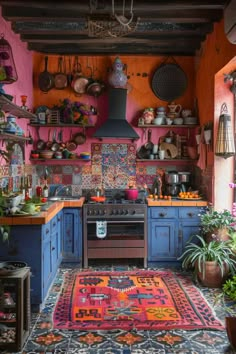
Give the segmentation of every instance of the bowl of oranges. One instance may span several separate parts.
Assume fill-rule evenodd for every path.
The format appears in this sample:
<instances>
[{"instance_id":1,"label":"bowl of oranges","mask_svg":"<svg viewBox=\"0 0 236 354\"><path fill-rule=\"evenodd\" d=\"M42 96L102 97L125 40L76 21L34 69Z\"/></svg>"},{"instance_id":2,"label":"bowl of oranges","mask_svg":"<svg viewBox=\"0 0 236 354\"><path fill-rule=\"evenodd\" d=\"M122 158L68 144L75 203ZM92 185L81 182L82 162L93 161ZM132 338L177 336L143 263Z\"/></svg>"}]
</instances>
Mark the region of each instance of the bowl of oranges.
<instances>
[{"instance_id":1,"label":"bowl of oranges","mask_svg":"<svg viewBox=\"0 0 236 354\"><path fill-rule=\"evenodd\" d=\"M203 198L199 195L198 191L190 191L188 192L179 192L178 197L178 199L191 200L200 200Z\"/></svg>"}]
</instances>

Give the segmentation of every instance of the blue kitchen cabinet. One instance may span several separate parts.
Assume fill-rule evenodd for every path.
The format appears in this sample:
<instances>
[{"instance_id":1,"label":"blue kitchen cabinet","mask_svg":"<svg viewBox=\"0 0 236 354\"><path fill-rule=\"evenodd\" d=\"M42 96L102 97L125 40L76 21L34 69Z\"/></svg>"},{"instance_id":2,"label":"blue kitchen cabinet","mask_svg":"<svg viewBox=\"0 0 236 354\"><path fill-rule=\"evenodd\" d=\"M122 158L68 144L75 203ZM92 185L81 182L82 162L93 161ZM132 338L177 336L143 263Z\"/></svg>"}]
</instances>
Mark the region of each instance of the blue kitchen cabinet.
<instances>
[{"instance_id":1,"label":"blue kitchen cabinet","mask_svg":"<svg viewBox=\"0 0 236 354\"><path fill-rule=\"evenodd\" d=\"M148 210L148 262L165 261L163 262L176 260L176 239L177 241L176 233L177 231L176 226L177 212L175 208L171 207L149 207Z\"/></svg>"},{"instance_id":2,"label":"blue kitchen cabinet","mask_svg":"<svg viewBox=\"0 0 236 354\"><path fill-rule=\"evenodd\" d=\"M9 243L4 243L0 242L0 260L13 260L24 261L31 269L31 304L37 309L43 302L47 294L58 268L58 266L61 260L61 250L58 249L58 239L61 239L61 215L63 214L57 213L47 224L39 225L20 225L12 226ZM59 245L62 243L59 240Z\"/></svg>"},{"instance_id":3,"label":"blue kitchen cabinet","mask_svg":"<svg viewBox=\"0 0 236 354\"><path fill-rule=\"evenodd\" d=\"M200 213L205 209L201 207L165 207L159 206L161 207L148 207L148 262L156 262L171 263L176 262L181 263L178 259L181 255L187 242L191 237L193 235L199 233L200 223Z\"/></svg>"},{"instance_id":4,"label":"blue kitchen cabinet","mask_svg":"<svg viewBox=\"0 0 236 354\"><path fill-rule=\"evenodd\" d=\"M82 208L63 208L63 215L62 238L62 258L63 262L75 262L82 263Z\"/></svg>"}]
</instances>

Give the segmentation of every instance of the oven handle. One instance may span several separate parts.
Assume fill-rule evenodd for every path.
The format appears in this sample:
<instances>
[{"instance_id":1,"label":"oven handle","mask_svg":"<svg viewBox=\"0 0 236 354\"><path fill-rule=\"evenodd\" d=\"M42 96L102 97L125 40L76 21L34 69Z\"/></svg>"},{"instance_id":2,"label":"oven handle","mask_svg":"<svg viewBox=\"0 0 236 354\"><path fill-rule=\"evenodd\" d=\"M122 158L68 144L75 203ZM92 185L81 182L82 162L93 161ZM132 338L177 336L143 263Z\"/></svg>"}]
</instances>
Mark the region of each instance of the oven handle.
<instances>
[{"instance_id":1,"label":"oven handle","mask_svg":"<svg viewBox=\"0 0 236 354\"><path fill-rule=\"evenodd\" d=\"M122 220L123 223L130 224L136 223L140 223L144 224L144 220L136 220L130 221L132 220L126 221L127 220ZM110 220L100 220L102 221L106 221L108 223L112 224L116 224L116 223L121 221L121 220L112 221ZM95 221L87 221L87 224L94 224L97 222Z\"/></svg>"}]
</instances>

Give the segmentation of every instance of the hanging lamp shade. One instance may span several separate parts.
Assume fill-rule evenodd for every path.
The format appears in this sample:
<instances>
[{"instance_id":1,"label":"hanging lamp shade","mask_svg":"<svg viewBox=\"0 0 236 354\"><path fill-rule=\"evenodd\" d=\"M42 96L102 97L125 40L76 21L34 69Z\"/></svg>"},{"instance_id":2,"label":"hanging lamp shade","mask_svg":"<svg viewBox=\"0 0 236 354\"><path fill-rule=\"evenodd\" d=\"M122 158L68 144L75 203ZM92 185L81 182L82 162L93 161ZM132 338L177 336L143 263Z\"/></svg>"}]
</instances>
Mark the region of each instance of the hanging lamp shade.
<instances>
[{"instance_id":1,"label":"hanging lamp shade","mask_svg":"<svg viewBox=\"0 0 236 354\"><path fill-rule=\"evenodd\" d=\"M215 155L218 156L222 157L226 159L235 155L235 144L234 139L231 122L231 117L228 113L224 113L220 115L219 119L219 123L215 150ZM223 104L221 110L222 113L224 111L227 112L227 108L225 104Z\"/></svg>"},{"instance_id":2,"label":"hanging lamp shade","mask_svg":"<svg viewBox=\"0 0 236 354\"><path fill-rule=\"evenodd\" d=\"M2 34L1 33L0 44L0 84L10 84L16 81L17 81L18 78L11 47L7 40L4 39L4 35Z\"/></svg>"}]
</instances>

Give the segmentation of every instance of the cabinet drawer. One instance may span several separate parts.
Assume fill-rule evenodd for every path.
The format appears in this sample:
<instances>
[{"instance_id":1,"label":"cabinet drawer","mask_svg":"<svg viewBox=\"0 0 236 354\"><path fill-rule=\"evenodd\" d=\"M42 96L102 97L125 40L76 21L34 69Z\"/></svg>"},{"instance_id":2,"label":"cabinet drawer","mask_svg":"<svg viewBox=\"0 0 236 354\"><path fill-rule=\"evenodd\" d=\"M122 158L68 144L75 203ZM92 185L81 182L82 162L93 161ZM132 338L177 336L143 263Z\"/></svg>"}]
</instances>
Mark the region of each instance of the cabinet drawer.
<instances>
[{"instance_id":1,"label":"cabinet drawer","mask_svg":"<svg viewBox=\"0 0 236 354\"><path fill-rule=\"evenodd\" d=\"M200 219L201 208L197 207L180 207L179 210L179 218L196 219Z\"/></svg>"},{"instance_id":2,"label":"cabinet drawer","mask_svg":"<svg viewBox=\"0 0 236 354\"><path fill-rule=\"evenodd\" d=\"M172 207L154 207L156 208L151 208L150 213L151 218L159 219L170 218L176 218L177 214L177 209Z\"/></svg>"}]
</instances>

